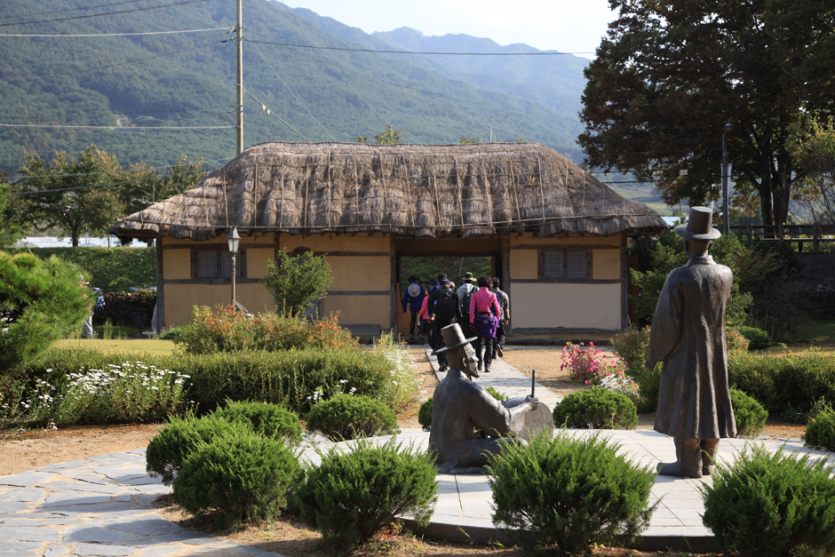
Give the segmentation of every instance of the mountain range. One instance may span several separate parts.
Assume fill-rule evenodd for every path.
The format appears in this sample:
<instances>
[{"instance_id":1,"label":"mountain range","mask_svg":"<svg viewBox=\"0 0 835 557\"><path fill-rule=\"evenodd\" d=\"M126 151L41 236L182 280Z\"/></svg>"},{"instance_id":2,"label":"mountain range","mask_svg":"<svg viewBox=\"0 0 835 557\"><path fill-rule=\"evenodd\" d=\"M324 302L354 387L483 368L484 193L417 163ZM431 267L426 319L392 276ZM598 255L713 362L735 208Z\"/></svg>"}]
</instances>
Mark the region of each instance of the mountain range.
<instances>
[{"instance_id":1,"label":"mountain range","mask_svg":"<svg viewBox=\"0 0 835 557\"><path fill-rule=\"evenodd\" d=\"M502 46L489 39L462 35L428 36L407 27L370 34L302 8L292 9L274 0L244 0L244 138L247 146L266 141L354 141L358 136L373 137L389 126L401 130L404 143L458 143L462 137L484 141L533 141L548 145L579 163L583 156L575 141L582 128L578 118L586 59L567 54L539 55L540 51L523 44ZM122 164L141 160L159 166L170 164L182 153L215 169L235 155L236 67L235 2L228 0L129 0L91 6L89 0L50 0L34 4L26 0L3 0L0 7L0 169L13 174L30 152L49 159L60 149L74 155L92 143L116 155ZM534 53L522 56L472 56L428 54L437 52L468 53Z\"/></svg>"},{"instance_id":2,"label":"mountain range","mask_svg":"<svg viewBox=\"0 0 835 557\"><path fill-rule=\"evenodd\" d=\"M294 9L270 0L244 0L244 30L245 144L267 141L354 141L356 137L378 135L388 124L403 131L404 142L455 143L462 137L488 139L514 141L522 138L551 146L579 161L581 156L574 139L581 128L577 116L585 60L573 56L479 57L382 54L365 50L443 50L457 52L536 51L525 45L502 47L491 41L462 35L429 38L409 28L370 35L304 9ZM229 31L235 26L235 3L228 0L120 2L88 9L89 0L52 0L34 5L26 0L4 0L0 5L0 35L19 34L35 36L0 38L0 167L13 171L21 165L24 153L36 152L47 157L62 149L73 154L93 142L126 161L142 160L161 165L172 162L173 154L185 153L193 158L222 159L234 156L234 129L127 131L125 127L206 126L235 126L235 44ZM101 36L105 34L190 30L222 27L217 31L155 35ZM77 126L114 126L114 130L33 127L48 125ZM56 37L69 34L94 36Z\"/></svg>"}]
</instances>

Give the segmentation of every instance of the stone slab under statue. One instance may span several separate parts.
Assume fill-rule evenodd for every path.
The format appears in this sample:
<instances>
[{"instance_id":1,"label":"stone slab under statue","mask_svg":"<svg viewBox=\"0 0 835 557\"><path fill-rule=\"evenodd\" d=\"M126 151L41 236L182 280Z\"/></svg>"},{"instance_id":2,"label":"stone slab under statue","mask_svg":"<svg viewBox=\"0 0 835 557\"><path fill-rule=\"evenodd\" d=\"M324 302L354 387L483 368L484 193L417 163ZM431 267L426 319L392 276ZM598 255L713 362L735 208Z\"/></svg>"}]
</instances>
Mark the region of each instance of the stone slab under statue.
<instances>
[{"instance_id":1,"label":"stone slab under statue","mask_svg":"<svg viewBox=\"0 0 835 557\"><path fill-rule=\"evenodd\" d=\"M465 338L459 325L454 323L441 330L446 346L437 351L446 351L449 368L447 375L436 387L433 399L432 425L430 430L429 449L436 454L436 465L440 473L462 474L471 473L485 473L488 454L499 454L504 443L526 443L534 436L544 431L554 432L551 410L532 396L521 397L499 402L480 385L472 381L472 377L478 377L478 361L474 350L470 344L475 338Z\"/></svg>"},{"instance_id":2,"label":"stone slab under statue","mask_svg":"<svg viewBox=\"0 0 835 557\"><path fill-rule=\"evenodd\" d=\"M658 472L662 475L695 478L710 474L720 438L736 437L736 424L729 391L725 329L726 307L732 287L732 272L728 267L716 264L707 252L721 232L712 227L712 210L706 207L693 207L686 225L677 226L674 231L685 238L685 249L689 258L686 265L670 272L663 286L653 318L646 365L650 372L658 362L663 362L654 430L674 437L677 462L658 464Z\"/></svg>"}]
</instances>

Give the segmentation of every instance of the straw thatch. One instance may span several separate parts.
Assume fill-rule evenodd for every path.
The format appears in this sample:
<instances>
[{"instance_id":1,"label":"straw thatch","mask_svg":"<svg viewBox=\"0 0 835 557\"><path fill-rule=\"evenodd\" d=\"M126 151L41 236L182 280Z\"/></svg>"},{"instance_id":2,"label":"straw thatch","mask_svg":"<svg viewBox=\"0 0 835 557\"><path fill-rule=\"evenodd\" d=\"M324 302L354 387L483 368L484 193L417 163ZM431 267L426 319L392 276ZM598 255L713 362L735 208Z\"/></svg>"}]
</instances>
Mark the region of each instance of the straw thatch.
<instances>
[{"instance_id":1,"label":"straw thatch","mask_svg":"<svg viewBox=\"0 0 835 557\"><path fill-rule=\"evenodd\" d=\"M536 232L546 237L566 233L610 235L626 231L637 234L653 234L668 228L659 215L643 204L625 199L552 149L536 144L412 145L273 143L254 145L192 189L118 221L110 230L121 237L146 237L166 236L204 241L235 226L241 231L282 232L295 234L380 232L409 237L494 235L503 232Z\"/></svg>"}]
</instances>

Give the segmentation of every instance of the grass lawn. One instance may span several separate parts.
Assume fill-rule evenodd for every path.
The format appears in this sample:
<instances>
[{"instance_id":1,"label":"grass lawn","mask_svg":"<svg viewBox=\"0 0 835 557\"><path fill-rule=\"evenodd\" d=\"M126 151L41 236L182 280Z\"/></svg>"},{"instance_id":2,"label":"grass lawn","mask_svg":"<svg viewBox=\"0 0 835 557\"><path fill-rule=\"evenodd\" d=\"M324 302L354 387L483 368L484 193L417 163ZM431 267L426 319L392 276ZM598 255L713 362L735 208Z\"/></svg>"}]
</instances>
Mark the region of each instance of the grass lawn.
<instances>
[{"instance_id":1,"label":"grass lawn","mask_svg":"<svg viewBox=\"0 0 835 557\"><path fill-rule=\"evenodd\" d=\"M52 346L56 348L88 348L98 350L105 353L132 353L139 354L150 353L160 355L170 354L175 350L175 345L173 341L154 339L62 339L54 342Z\"/></svg>"},{"instance_id":2,"label":"grass lawn","mask_svg":"<svg viewBox=\"0 0 835 557\"><path fill-rule=\"evenodd\" d=\"M835 320L830 321L808 321L799 327L798 337L798 341L808 343L835 343Z\"/></svg>"}]
</instances>

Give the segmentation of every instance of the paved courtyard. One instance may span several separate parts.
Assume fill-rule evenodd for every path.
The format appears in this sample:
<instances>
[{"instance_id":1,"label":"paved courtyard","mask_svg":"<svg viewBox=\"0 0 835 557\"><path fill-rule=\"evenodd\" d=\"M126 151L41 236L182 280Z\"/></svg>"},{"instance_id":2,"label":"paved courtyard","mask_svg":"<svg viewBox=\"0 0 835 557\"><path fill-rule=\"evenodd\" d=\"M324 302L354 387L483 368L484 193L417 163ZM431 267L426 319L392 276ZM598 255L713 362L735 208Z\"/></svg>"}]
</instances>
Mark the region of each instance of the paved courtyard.
<instances>
[{"instance_id":1,"label":"paved courtyard","mask_svg":"<svg viewBox=\"0 0 835 557\"><path fill-rule=\"evenodd\" d=\"M171 490L145 473L144 449L133 450L54 465L12 476L0 477L0 556L83 556L224 557L275 554L183 529L159 516L153 506L154 498ZM702 481L658 477L652 489L652 501L661 501L637 546L647 548L705 551L714 548L711 533L701 524L702 502L697 488ZM439 498L428 533L446 538L484 541L507 539L491 524L491 493L486 477L478 475L439 475ZM606 435L621 445L621 451L637 463L650 465L675 459L672 439L652 431L604 431ZM500 360L494 363L492 372L479 380L485 387L491 385L512 397L530 394L530 379ZM833 453L805 450L799 440L757 440L773 452L784 446L787 451L808 452L835 463ZM718 455L719 462L731 462L748 441L740 440L723 440ZM429 433L418 430L403 430L397 439L426 448ZM551 408L560 398L537 384L536 395ZM303 457L315 463L318 458L313 447L306 447ZM567 434L579 436L592 435L592 431L572 430Z\"/></svg>"}]
</instances>

